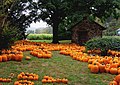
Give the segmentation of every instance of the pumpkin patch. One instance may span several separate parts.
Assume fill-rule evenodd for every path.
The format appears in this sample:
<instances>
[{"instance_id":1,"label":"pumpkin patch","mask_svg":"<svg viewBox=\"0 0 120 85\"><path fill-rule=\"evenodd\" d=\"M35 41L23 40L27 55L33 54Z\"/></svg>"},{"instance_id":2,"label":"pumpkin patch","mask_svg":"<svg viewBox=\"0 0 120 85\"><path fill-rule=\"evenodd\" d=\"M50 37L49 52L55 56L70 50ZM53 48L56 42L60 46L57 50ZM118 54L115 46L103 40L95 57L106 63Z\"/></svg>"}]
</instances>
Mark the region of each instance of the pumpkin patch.
<instances>
[{"instance_id":1,"label":"pumpkin patch","mask_svg":"<svg viewBox=\"0 0 120 85\"><path fill-rule=\"evenodd\" d=\"M110 50L109 49L108 54L111 56L101 56L97 54L100 54L100 50L94 50L86 52L86 48L84 46L80 46L76 44L72 43L73 44L55 44L41 43L25 41L17 41L14 46L11 46L11 49L7 50L3 49L2 51L2 55L0 55L0 62L4 62L3 63L10 61L18 61L22 63L23 60L31 60L27 62L31 62L33 55L36 58L41 59L41 58L46 60L52 58L53 54L52 55L52 51L59 51L59 54L67 56L70 56L70 58L79 62L84 62L89 64L87 65L90 72L93 73L97 74L98 73L108 73L114 75L120 74L120 63L119 52ZM40 79L38 78L40 77L36 74L32 73L27 73L21 72L17 77L18 81L15 82L14 85L24 84L35 85L31 81ZM62 83L66 84L68 83L68 79L64 78L55 78L48 76L44 76L44 78L40 81L43 83ZM110 85L116 85L116 81L117 83L117 85L119 85L119 78L117 78L110 82ZM24 56L24 52L25 52L28 51L30 55L28 56ZM0 81L8 82L8 80L9 80L10 83L10 79L3 79L2 81L0 78ZM94 54L95 52L95 56Z\"/></svg>"}]
</instances>

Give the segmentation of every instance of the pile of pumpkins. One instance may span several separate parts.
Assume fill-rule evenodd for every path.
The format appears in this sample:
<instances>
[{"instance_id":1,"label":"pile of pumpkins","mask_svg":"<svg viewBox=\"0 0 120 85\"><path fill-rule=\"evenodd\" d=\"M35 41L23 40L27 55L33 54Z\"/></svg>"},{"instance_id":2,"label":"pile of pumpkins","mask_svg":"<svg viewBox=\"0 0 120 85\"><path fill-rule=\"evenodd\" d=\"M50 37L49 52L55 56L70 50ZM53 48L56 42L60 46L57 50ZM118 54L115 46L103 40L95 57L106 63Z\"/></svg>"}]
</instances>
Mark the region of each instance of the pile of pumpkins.
<instances>
[{"instance_id":1,"label":"pile of pumpkins","mask_svg":"<svg viewBox=\"0 0 120 85\"><path fill-rule=\"evenodd\" d=\"M100 73L98 72L103 73L104 72L114 74L120 74L120 57L105 56L104 57L102 56L96 55L92 56L94 55L90 55L86 53L84 53L84 48L82 47L80 48L78 49L80 50L71 50L74 48L70 49L62 50L61 49L60 54L69 55L70 55L72 59L83 62L87 62L88 63L88 67L92 73Z\"/></svg>"},{"instance_id":2,"label":"pile of pumpkins","mask_svg":"<svg viewBox=\"0 0 120 85\"><path fill-rule=\"evenodd\" d=\"M36 74L32 73L28 73L20 72L22 73L18 74L17 78L18 80L14 82L14 85L34 85L33 79L34 80L38 80L39 78L40 77ZM68 79L63 78L63 79L58 78L56 79L50 76L44 76L41 82L45 84L46 83L62 83L67 84L68 83Z\"/></svg>"},{"instance_id":3,"label":"pile of pumpkins","mask_svg":"<svg viewBox=\"0 0 120 85\"><path fill-rule=\"evenodd\" d=\"M114 56L120 57L120 52L118 51L108 50L108 54Z\"/></svg>"},{"instance_id":4,"label":"pile of pumpkins","mask_svg":"<svg viewBox=\"0 0 120 85\"><path fill-rule=\"evenodd\" d=\"M17 79L20 80L38 80L39 76L36 74L32 73L28 73L20 72L22 73L18 74Z\"/></svg>"},{"instance_id":5,"label":"pile of pumpkins","mask_svg":"<svg viewBox=\"0 0 120 85\"><path fill-rule=\"evenodd\" d=\"M62 78L64 79L56 78L56 79L50 76L44 76L43 80L42 78L42 83L62 83L67 84L68 83L68 79Z\"/></svg>"},{"instance_id":6,"label":"pile of pumpkins","mask_svg":"<svg viewBox=\"0 0 120 85\"><path fill-rule=\"evenodd\" d=\"M47 50L48 49L42 49L44 50L40 49L34 49L34 50L30 52L30 54L37 57L38 58L51 58L52 56L52 52Z\"/></svg>"},{"instance_id":7,"label":"pile of pumpkins","mask_svg":"<svg viewBox=\"0 0 120 85\"><path fill-rule=\"evenodd\" d=\"M36 74L32 73L28 73L20 72L22 73L18 74L17 78L18 80L14 82L14 85L34 85L33 79L34 80L38 80L39 78L40 77Z\"/></svg>"},{"instance_id":8,"label":"pile of pumpkins","mask_svg":"<svg viewBox=\"0 0 120 85\"><path fill-rule=\"evenodd\" d=\"M19 52L20 53L16 53L4 54L0 55L0 62L15 61L21 61L23 57L23 53Z\"/></svg>"},{"instance_id":9,"label":"pile of pumpkins","mask_svg":"<svg viewBox=\"0 0 120 85\"><path fill-rule=\"evenodd\" d=\"M9 78L0 78L0 82L10 82L13 81Z\"/></svg>"},{"instance_id":10,"label":"pile of pumpkins","mask_svg":"<svg viewBox=\"0 0 120 85\"><path fill-rule=\"evenodd\" d=\"M19 81L15 81L14 84L15 85L34 85L34 82L27 80L17 80Z\"/></svg>"}]
</instances>

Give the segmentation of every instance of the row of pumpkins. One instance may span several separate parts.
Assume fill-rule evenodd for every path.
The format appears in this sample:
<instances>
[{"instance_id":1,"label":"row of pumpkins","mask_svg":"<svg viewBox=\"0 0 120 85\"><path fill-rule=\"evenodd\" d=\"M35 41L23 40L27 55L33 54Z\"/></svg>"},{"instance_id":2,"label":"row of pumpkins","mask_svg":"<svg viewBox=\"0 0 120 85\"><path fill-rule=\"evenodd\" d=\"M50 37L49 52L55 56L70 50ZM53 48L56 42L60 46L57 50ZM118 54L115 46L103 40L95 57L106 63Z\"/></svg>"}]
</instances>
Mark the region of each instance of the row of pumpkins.
<instances>
[{"instance_id":1,"label":"row of pumpkins","mask_svg":"<svg viewBox=\"0 0 120 85\"><path fill-rule=\"evenodd\" d=\"M37 74L33 73L29 73L21 72L22 73L18 74L17 79L18 80L14 82L14 85L34 85L34 82L32 81L38 81L39 77ZM44 76L41 82L44 83L60 83L67 84L68 83L68 79L64 78L63 79L57 78L56 79L50 76ZM8 78L0 78L0 82L8 82L6 83L12 82L12 79Z\"/></svg>"},{"instance_id":2,"label":"row of pumpkins","mask_svg":"<svg viewBox=\"0 0 120 85\"><path fill-rule=\"evenodd\" d=\"M99 73L99 72L103 73L104 72L114 74L120 74L120 57L105 56L104 57L96 55L95 56L91 55L88 54L81 51L82 52L73 50L69 49L66 49L68 50L62 50L61 49L60 54L69 55L73 58L71 59L77 60L83 62L87 62L88 63L88 67L92 73Z\"/></svg>"},{"instance_id":3,"label":"row of pumpkins","mask_svg":"<svg viewBox=\"0 0 120 85\"><path fill-rule=\"evenodd\" d=\"M16 42L14 46L11 46L11 50L2 50L3 55L0 55L0 62L8 61L10 60L21 61L23 57L23 52L26 51L30 51L30 54L37 57L38 58L51 58L52 56L52 52L50 51L57 51L55 50L60 51L60 54L66 55L70 55L72 59L77 60L82 62L86 62L88 63L88 67L92 73L100 73L98 72L102 73L104 72L114 74L120 74L120 58L118 57L120 54L120 52L114 51L109 50L108 53L112 56L104 56L103 58L103 56L88 54L89 53L95 52L99 54L100 52L99 50L93 51L88 51L88 53L85 53L85 49L86 50L84 46L80 46L75 44L53 44L41 43L35 42L23 41L19 41L17 42ZM31 59L28 57L27 55L28 59ZM111 57L114 56L116 57Z\"/></svg>"}]
</instances>

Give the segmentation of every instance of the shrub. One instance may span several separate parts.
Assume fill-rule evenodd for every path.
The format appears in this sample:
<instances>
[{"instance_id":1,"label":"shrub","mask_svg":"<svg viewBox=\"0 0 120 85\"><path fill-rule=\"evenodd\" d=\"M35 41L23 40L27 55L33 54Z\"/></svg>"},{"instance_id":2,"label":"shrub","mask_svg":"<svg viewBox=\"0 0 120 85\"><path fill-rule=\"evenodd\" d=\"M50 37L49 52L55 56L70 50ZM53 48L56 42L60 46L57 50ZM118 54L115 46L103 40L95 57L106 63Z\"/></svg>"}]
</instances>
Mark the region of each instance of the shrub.
<instances>
[{"instance_id":1,"label":"shrub","mask_svg":"<svg viewBox=\"0 0 120 85\"><path fill-rule=\"evenodd\" d=\"M86 43L85 45L87 50L100 49L101 51L101 55L107 55L107 51L110 49L111 50L115 50L120 51L120 39L118 38L112 37L111 35L111 37L97 38L92 39L87 42Z\"/></svg>"},{"instance_id":2,"label":"shrub","mask_svg":"<svg viewBox=\"0 0 120 85\"><path fill-rule=\"evenodd\" d=\"M27 37L27 39L32 40L52 40L53 36L52 34L29 34Z\"/></svg>"},{"instance_id":3,"label":"shrub","mask_svg":"<svg viewBox=\"0 0 120 85\"><path fill-rule=\"evenodd\" d=\"M19 29L18 31L18 28L12 26L6 25L5 25L0 34L0 53L1 55L1 50L3 49L7 49L13 44L15 44L13 43L21 37L18 33Z\"/></svg>"}]
</instances>

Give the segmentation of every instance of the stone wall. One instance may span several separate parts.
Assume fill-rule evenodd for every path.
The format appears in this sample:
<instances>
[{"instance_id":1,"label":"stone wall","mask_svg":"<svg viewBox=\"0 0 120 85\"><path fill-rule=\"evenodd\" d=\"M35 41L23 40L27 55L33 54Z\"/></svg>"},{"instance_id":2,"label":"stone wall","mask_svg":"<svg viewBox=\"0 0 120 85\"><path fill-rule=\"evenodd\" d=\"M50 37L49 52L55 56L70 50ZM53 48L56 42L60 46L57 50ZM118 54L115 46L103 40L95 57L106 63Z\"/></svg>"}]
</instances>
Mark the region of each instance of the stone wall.
<instances>
[{"instance_id":1,"label":"stone wall","mask_svg":"<svg viewBox=\"0 0 120 85\"><path fill-rule=\"evenodd\" d=\"M91 22L87 20L83 20L83 21L75 25L72 29L72 42L82 45L84 44L82 43L84 43L90 39L96 37L101 37L102 35L102 30L103 32L102 28L103 30L102 26L101 26L95 22ZM82 32L88 32L86 33L85 33L84 38L85 36L85 41L79 41L79 37L82 37L78 35Z\"/></svg>"}]
</instances>

